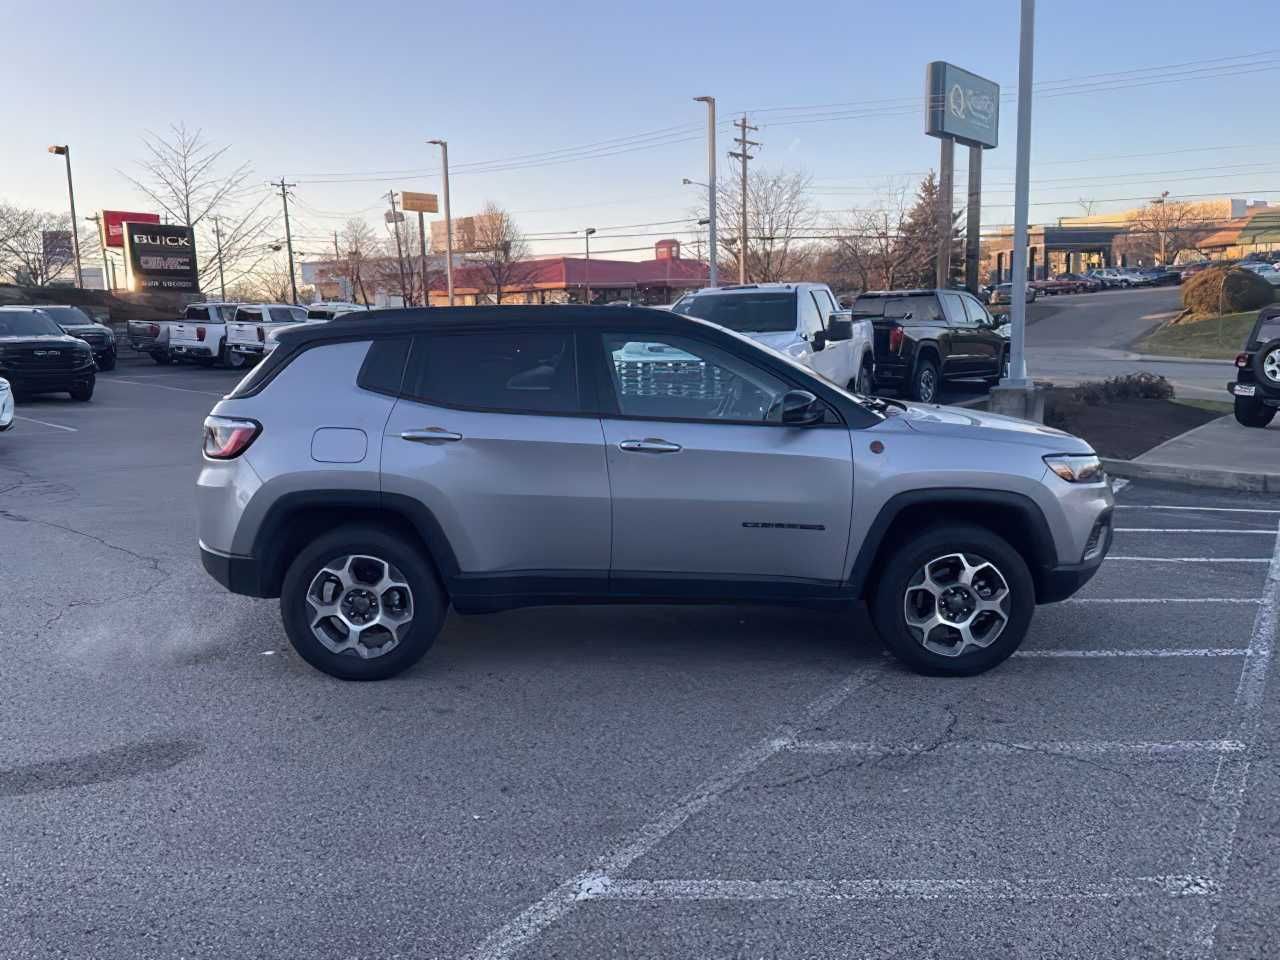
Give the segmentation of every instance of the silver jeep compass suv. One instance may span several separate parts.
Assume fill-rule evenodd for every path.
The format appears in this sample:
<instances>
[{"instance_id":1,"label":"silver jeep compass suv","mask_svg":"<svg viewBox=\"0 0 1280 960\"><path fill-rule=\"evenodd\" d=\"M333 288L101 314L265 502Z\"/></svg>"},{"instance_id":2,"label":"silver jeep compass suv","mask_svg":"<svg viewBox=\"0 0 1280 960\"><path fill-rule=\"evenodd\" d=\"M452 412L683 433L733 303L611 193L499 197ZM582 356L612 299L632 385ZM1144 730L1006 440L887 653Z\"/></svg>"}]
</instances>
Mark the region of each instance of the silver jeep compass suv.
<instances>
[{"instance_id":1,"label":"silver jeep compass suv","mask_svg":"<svg viewBox=\"0 0 1280 960\"><path fill-rule=\"evenodd\" d=\"M1063 600L1093 576L1110 546L1112 494L1092 450L1082 440L1037 424L947 408L905 405L851 394L746 338L701 320L642 308L510 307L381 311L286 331L273 353L214 408L204 427L204 465L198 481L200 548L205 568L232 592L280 599L284 627L299 654L324 672L348 679L388 678L418 661L437 637L449 605L462 614L530 605L599 602L775 602L847 605L865 599L884 642L907 664L926 673L971 674L999 664L1022 643L1036 604Z\"/></svg>"}]
</instances>

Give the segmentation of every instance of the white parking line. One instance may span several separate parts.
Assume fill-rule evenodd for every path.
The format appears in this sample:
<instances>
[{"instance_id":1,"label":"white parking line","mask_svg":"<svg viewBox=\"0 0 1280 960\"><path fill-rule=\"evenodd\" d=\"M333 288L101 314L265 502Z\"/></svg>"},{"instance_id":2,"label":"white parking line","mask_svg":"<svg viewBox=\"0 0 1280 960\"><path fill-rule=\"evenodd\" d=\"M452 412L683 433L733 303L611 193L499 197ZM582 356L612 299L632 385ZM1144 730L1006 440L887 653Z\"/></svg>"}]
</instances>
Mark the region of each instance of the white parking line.
<instances>
[{"instance_id":1,"label":"white parking line","mask_svg":"<svg viewBox=\"0 0 1280 960\"><path fill-rule=\"evenodd\" d=\"M226 393L178 387L146 381L139 381L116 377L102 379L98 380L99 385L106 383L114 383L153 387L172 391L197 394L222 398Z\"/></svg>"},{"instance_id":2,"label":"white parking line","mask_svg":"<svg viewBox=\"0 0 1280 960\"><path fill-rule=\"evenodd\" d=\"M1218 883L1225 883L1229 875L1235 838L1246 797L1251 753L1260 729L1263 701L1269 674L1274 658L1277 633L1280 629L1280 542L1279 538L1268 572L1236 692L1235 705L1240 715L1236 738L1245 744L1245 751L1238 757L1221 756L1197 834L1194 863L1206 869ZM1184 943L1180 935L1169 952L1185 956L1208 958L1214 955L1217 922L1212 901L1197 926L1189 932Z\"/></svg>"},{"instance_id":3,"label":"white parking line","mask_svg":"<svg viewBox=\"0 0 1280 960\"><path fill-rule=\"evenodd\" d=\"M1109 555L1107 561L1135 561L1165 563L1234 563L1267 564L1271 562L1269 558L1198 557L1155 557L1133 556L1121 556Z\"/></svg>"},{"instance_id":4,"label":"white parking line","mask_svg":"<svg viewBox=\"0 0 1280 960\"><path fill-rule=\"evenodd\" d=\"M1277 535L1275 530L1269 529L1241 528L1236 529L1228 528L1118 528L1113 531L1119 533L1189 534L1244 534L1263 535L1273 537Z\"/></svg>"},{"instance_id":5,"label":"white parking line","mask_svg":"<svg viewBox=\"0 0 1280 960\"><path fill-rule=\"evenodd\" d=\"M997 755L1013 755L1029 753L1051 754L1064 756L1118 754L1145 756L1159 756L1175 754L1213 754L1242 752L1245 744L1234 740L1130 741L1038 741L1010 742L986 740L963 740L947 742L936 745L920 743L895 745L857 741L830 740L826 741L797 741L786 745L789 751L808 754L849 754L873 757L909 756L926 750Z\"/></svg>"},{"instance_id":6,"label":"white parking line","mask_svg":"<svg viewBox=\"0 0 1280 960\"><path fill-rule=\"evenodd\" d=\"M1168 505L1116 504L1115 509L1133 510L1138 509L1170 511L1212 512L1223 513L1252 513L1280 515L1280 509L1270 508L1240 508Z\"/></svg>"},{"instance_id":7,"label":"white parking line","mask_svg":"<svg viewBox=\"0 0 1280 960\"><path fill-rule=\"evenodd\" d=\"M1133 648L1122 649L1069 650L1065 649L1025 650L1016 651L1012 656L1023 658L1076 658L1085 659L1123 657L1147 657L1160 658L1183 657L1213 657L1246 656L1247 648Z\"/></svg>"},{"instance_id":8,"label":"white parking line","mask_svg":"<svg viewBox=\"0 0 1280 960\"><path fill-rule=\"evenodd\" d=\"M1260 602L1258 598L1078 598L1074 597L1061 602L1065 604L1192 604L1209 603L1232 604L1249 604L1254 605Z\"/></svg>"},{"instance_id":9,"label":"white parking line","mask_svg":"<svg viewBox=\"0 0 1280 960\"><path fill-rule=\"evenodd\" d=\"M15 414L13 419L34 423L68 432L78 432L78 429L72 427L20 415Z\"/></svg>"},{"instance_id":10,"label":"white parking line","mask_svg":"<svg viewBox=\"0 0 1280 960\"><path fill-rule=\"evenodd\" d=\"M496 960L511 957L569 912L584 898L583 891L605 884L655 847L694 815L709 805L794 741L798 727L807 727L839 707L864 681L863 677L851 676L803 709L793 723L782 725L769 736L745 750L732 762L661 812L612 850L601 856L593 867L565 880L504 925L490 933L467 957L471 960Z\"/></svg>"},{"instance_id":11,"label":"white parking line","mask_svg":"<svg viewBox=\"0 0 1280 960\"><path fill-rule=\"evenodd\" d=\"M1070 900L1139 898L1153 895L1206 897L1218 889L1212 878L1194 875L1161 876L1118 878L1095 881L1076 879L1025 879L1009 880L968 878L948 879L780 880L672 880L606 879L581 889L578 900L673 901L685 900L768 901L786 900L809 901L831 900L842 901L897 899L929 900L956 899L1020 901L1054 899Z\"/></svg>"}]
</instances>

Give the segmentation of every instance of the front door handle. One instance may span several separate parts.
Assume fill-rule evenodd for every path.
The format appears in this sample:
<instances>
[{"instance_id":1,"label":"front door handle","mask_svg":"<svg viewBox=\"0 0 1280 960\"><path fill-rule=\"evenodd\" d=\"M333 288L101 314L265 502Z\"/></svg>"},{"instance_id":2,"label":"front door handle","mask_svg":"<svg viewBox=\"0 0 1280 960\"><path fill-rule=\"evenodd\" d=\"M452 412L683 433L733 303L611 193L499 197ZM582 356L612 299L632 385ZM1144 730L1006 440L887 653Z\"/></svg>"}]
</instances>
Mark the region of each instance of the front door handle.
<instances>
[{"instance_id":1,"label":"front door handle","mask_svg":"<svg viewBox=\"0 0 1280 960\"><path fill-rule=\"evenodd\" d=\"M430 427L425 429L407 430L400 433L400 437L405 440L418 443L435 444L445 442L455 442L464 438L460 433L448 431L440 427Z\"/></svg>"},{"instance_id":2,"label":"front door handle","mask_svg":"<svg viewBox=\"0 0 1280 960\"><path fill-rule=\"evenodd\" d=\"M624 451L633 452L660 453L674 453L682 450L681 444L666 441L659 438L646 438L642 440L624 440L619 443L619 448Z\"/></svg>"}]
</instances>

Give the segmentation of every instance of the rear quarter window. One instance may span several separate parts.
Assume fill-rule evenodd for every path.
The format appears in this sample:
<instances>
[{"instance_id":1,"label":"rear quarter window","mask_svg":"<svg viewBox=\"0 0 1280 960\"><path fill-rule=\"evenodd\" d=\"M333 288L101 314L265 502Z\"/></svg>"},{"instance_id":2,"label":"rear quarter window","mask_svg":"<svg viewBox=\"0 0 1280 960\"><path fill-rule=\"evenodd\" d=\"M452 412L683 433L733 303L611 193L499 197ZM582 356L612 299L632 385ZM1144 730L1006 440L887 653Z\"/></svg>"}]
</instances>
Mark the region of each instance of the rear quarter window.
<instances>
[{"instance_id":1,"label":"rear quarter window","mask_svg":"<svg viewBox=\"0 0 1280 960\"><path fill-rule=\"evenodd\" d=\"M410 348L410 338L402 337L376 340L372 342L357 377L357 385L363 389L398 397L402 389L406 364Z\"/></svg>"}]
</instances>

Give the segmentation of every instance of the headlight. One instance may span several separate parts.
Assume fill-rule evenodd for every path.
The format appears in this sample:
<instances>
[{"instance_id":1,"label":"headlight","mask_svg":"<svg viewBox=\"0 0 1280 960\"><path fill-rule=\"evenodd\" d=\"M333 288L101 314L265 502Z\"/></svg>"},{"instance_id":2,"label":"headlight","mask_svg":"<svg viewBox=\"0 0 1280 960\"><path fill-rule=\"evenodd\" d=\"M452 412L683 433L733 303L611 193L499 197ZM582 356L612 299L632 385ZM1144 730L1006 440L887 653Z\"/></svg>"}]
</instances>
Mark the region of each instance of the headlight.
<instances>
[{"instance_id":1,"label":"headlight","mask_svg":"<svg viewBox=\"0 0 1280 960\"><path fill-rule=\"evenodd\" d=\"M1102 482L1105 477L1099 457L1092 455L1048 455L1043 458L1048 468L1067 483L1083 483Z\"/></svg>"}]
</instances>

